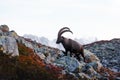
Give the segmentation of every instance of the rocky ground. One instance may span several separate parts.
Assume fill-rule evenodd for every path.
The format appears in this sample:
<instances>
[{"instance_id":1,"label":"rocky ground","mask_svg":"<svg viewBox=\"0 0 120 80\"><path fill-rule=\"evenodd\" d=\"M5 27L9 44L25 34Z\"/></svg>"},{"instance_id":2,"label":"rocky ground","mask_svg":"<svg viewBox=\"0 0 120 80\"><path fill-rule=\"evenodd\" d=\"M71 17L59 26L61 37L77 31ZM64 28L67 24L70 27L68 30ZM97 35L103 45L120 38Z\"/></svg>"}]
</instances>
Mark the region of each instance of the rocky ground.
<instances>
[{"instance_id":1,"label":"rocky ground","mask_svg":"<svg viewBox=\"0 0 120 80\"><path fill-rule=\"evenodd\" d=\"M104 67L107 67L116 72L120 72L120 61L119 63L120 59L120 39L114 39L107 41L108 40L104 41L101 41L95 42L91 44L85 45L84 48L90 51L96 55L97 55L97 56L100 60Z\"/></svg>"},{"instance_id":2,"label":"rocky ground","mask_svg":"<svg viewBox=\"0 0 120 80\"><path fill-rule=\"evenodd\" d=\"M37 80L120 80L120 74L119 72L115 72L107 68L109 63L106 63L108 59L107 58L105 63L104 59L102 62L103 57L107 57L105 56L109 54L102 54L102 56L100 55L101 53L99 52L99 55L102 57L97 56L99 57L96 56L98 53L96 55L92 50L94 47L93 48L90 46L88 45L84 47L87 49L84 49L86 61L85 63L82 58L81 56L81 61L78 61L75 57L65 56L64 55L62 51L58 49L43 45L40 43L35 42L37 41L33 41L30 39L19 36L17 34L15 31L9 31L9 27L6 25L1 25L0 28L0 54L1 52L0 59L0 79L3 80L36 80L37 77ZM110 52L115 50L116 51L114 47L113 48L111 43L110 42L108 47L110 50ZM7 61L7 67L11 67L10 68L6 68L5 66ZM102 51L100 48L101 52L105 49L104 48L105 44ZM117 62L120 59L116 58ZM117 66L113 64L112 66L114 67ZM96 45L95 50L97 50L97 46ZM10 77L5 77L6 75L10 75L8 76ZM115 60L111 60L114 62L116 62ZM89 49L89 47L92 48L92 49ZM115 43L117 42L112 41ZM111 56L110 60L112 58ZM119 66L116 67L119 68ZM2 60L3 58L3 62Z\"/></svg>"}]
</instances>

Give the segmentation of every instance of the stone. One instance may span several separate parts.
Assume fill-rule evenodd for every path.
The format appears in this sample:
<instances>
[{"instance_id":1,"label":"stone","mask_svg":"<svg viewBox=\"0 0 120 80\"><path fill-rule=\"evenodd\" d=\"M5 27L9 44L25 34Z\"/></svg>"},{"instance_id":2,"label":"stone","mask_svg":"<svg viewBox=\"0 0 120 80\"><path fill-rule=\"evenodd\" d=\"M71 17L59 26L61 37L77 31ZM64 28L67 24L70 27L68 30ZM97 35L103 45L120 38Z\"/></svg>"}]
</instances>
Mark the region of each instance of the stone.
<instances>
[{"instance_id":1,"label":"stone","mask_svg":"<svg viewBox=\"0 0 120 80\"><path fill-rule=\"evenodd\" d=\"M64 67L64 69L70 72L74 72L77 68L81 69L82 67L82 65L83 67L85 63L84 62L78 63L80 62L76 59L68 56L63 56L65 57L60 57L62 58L58 59L55 61L56 65L63 67Z\"/></svg>"},{"instance_id":2,"label":"stone","mask_svg":"<svg viewBox=\"0 0 120 80\"><path fill-rule=\"evenodd\" d=\"M0 36L3 36L3 32L0 28Z\"/></svg>"},{"instance_id":3,"label":"stone","mask_svg":"<svg viewBox=\"0 0 120 80\"><path fill-rule=\"evenodd\" d=\"M6 25L0 25L0 29L4 32L8 32L9 31L9 27Z\"/></svg>"},{"instance_id":4,"label":"stone","mask_svg":"<svg viewBox=\"0 0 120 80\"><path fill-rule=\"evenodd\" d=\"M78 76L79 80L91 80L91 78L87 75L84 73L78 73L77 78Z\"/></svg>"},{"instance_id":5,"label":"stone","mask_svg":"<svg viewBox=\"0 0 120 80\"><path fill-rule=\"evenodd\" d=\"M18 39L19 36L18 36L16 32L12 30L13 31L10 31L8 36L12 37L16 39Z\"/></svg>"},{"instance_id":6,"label":"stone","mask_svg":"<svg viewBox=\"0 0 120 80\"><path fill-rule=\"evenodd\" d=\"M39 57L43 60L45 60L45 58L46 58L44 54L40 53L37 53Z\"/></svg>"},{"instance_id":7,"label":"stone","mask_svg":"<svg viewBox=\"0 0 120 80\"><path fill-rule=\"evenodd\" d=\"M99 62L93 62L86 64L93 67L95 71L101 71L99 70L103 67L101 63Z\"/></svg>"},{"instance_id":8,"label":"stone","mask_svg":"<svg viewBox=\"0 0 120 80\"><path fill-rule=\"evenodd\" d=\"M84 46L84 48L95 54L101 61L102 65L111 69L115 71L120 72L120 57L119 59L120 55L120 39L118 38L115 39L102 41L95 42Z\"/></svg>"},{"instance_id":9,"label":"stone","mask_svg":"<svg viewBox=\"0 0 120 80\"><path fill-rule=\"evenodd\" d=\"M1 36L0 39L0 45L1 45L3 49L3 53L11 54L11 56L19 56L18 48L16 40L14 38L6 36Z\"/></svg>"},{"instance_id":10,"label":"stone","mask_svg":"<svg viewBox=\"0 0 120 80\"><path fill-rule=\"evenodd\" d=\"M88 63L92 62L96 61L95 62L99 61L100 63L100 61L97 56L96 56L92 53L89 51L85 49L84 48L85 58Z\"/></svg>"},{"instance_id":11,"label":"stone","mask_svg":"<svg viewBox=\"0 0 120 80\"><path fill-rule=\"evenodd\" d=\"M89 76L91 79L89 80L96 80L98 74L91 65L87 64L81 69L83 69L82 72Z\"/></svg>"}]
</instances>

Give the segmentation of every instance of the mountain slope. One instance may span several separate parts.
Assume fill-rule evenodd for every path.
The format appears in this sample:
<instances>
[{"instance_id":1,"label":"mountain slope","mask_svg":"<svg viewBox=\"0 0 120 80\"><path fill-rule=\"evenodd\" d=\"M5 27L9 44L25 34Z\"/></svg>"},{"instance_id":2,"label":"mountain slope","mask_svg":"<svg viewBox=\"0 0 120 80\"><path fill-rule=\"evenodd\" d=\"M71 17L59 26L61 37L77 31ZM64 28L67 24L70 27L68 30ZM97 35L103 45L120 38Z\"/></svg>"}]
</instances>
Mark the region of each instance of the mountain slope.
<instances>
[{"instance_id":1,"label":"mountain slope","mask_svg":"<svg viewBox=\"0 0 120 80\"><path fill-rule=\"evenodd\" d=\"M7 25L4 25L0 26L0 80L112 80L119 79L120 77L120 73L114 72L107 68L103 67L104 66L100 63L100 59L93 53L85 49L84 50L86 61L87 62L84 62L82 57L81 56L81 61L79 61L75 58L77 57L70 57L69 55L65 56L63 52L60 50L59 49L43 45L41 43L37 43L37 42L30 39L19 36L17 34L15 31L9 31L9 27ZM15 43L17 44L12 44Z\"/></svg>"},{"instance_id":2,"label":"mountain slope","mask_svg":"<svg viewBox=\"0 0 120 80\"><path fill-rule=\"evenodd\" d=\"M94 53L96 54L94 55L97 55L101 61L102 64L106 67L108 67L113 70L117 72L120 72L120 61L119 63L120 59L120 39L114 39L110 40L107 40L95 42L94 43L85 45L84 48L89 50Z\"/></svg>"}]
</instances>

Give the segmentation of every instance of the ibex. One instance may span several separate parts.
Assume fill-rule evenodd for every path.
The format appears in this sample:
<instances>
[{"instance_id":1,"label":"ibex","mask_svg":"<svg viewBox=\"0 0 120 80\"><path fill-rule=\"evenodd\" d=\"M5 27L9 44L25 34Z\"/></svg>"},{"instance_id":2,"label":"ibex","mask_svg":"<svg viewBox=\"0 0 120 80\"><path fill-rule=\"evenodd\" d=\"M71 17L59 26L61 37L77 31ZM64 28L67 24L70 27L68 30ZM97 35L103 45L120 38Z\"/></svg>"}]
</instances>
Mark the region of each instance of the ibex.
<instances>
[{"instance_id":1,"label":"ibex","mask_svg":"<svg viewBox=\"0 0 120 80\"><path fill-rule=\"evenodd\" d=\"M57 39L56 44L62 43L62 44L65 49L64 55L65 53L66 57L67 55L68 50L70 52L70 56L72 56L73 52L79 61L80 61L80 53L83 58L85 62L84 50L82 45L75 41L71 39L66 38L62 36L61 35L65 32L71 32L73 35L73 32L67 27L63 27L63 28L59 30L58 34L58 38Z\"/></svg>"}]
</instances>

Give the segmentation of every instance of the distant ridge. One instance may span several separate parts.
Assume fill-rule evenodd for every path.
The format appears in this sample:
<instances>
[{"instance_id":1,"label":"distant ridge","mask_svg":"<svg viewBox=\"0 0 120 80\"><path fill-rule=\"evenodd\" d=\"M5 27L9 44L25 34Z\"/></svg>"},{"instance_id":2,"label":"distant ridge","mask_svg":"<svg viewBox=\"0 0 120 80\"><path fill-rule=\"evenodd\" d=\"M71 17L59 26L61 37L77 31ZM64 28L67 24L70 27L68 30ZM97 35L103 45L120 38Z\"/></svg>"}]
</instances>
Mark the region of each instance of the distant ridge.
<instances>
[{"instance_id":1,"label":"distant ridge","mask_svg":"<svg viewBox=\"0 0 120 80\"><path fill-rule=\"evenodd\" d=\"M56 39L50 40L48 38L44 37L40 37L30 34L24 34L23 37L28 38L29 38L38 42L39 43L43 43L41 44L53 47L58 48L62 50L64 50L62 46L63 45L60 45L56 44ZM79 39L75 38L74 40L84 45L85 44L87 44L97 41L97 38L95 37L90 37L88 38L81 38Z\"/></svg>"}]
</instances>

